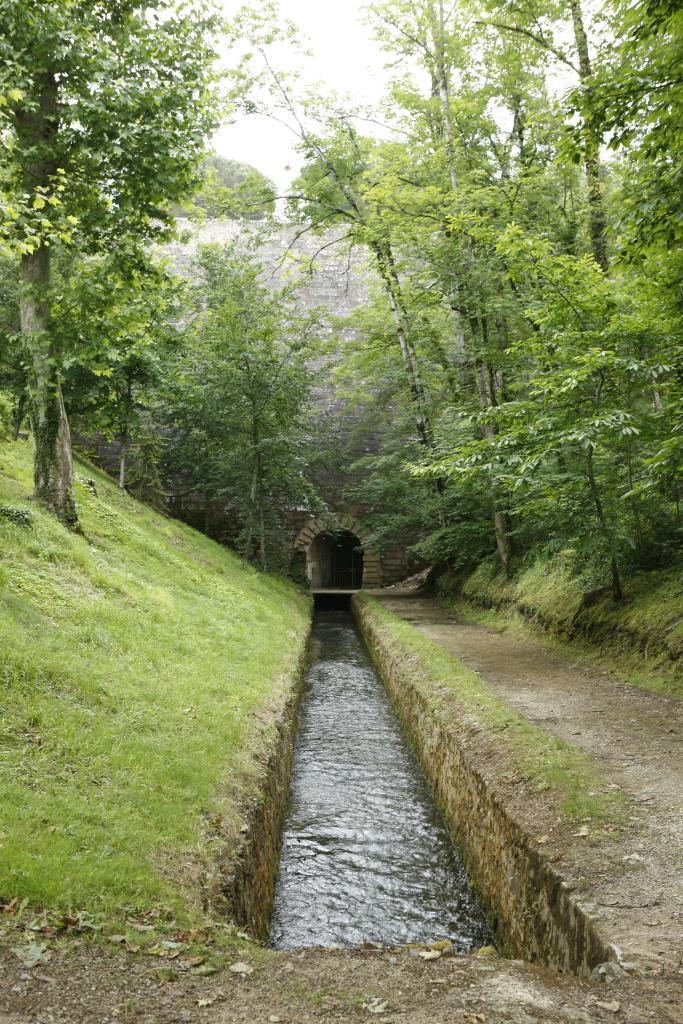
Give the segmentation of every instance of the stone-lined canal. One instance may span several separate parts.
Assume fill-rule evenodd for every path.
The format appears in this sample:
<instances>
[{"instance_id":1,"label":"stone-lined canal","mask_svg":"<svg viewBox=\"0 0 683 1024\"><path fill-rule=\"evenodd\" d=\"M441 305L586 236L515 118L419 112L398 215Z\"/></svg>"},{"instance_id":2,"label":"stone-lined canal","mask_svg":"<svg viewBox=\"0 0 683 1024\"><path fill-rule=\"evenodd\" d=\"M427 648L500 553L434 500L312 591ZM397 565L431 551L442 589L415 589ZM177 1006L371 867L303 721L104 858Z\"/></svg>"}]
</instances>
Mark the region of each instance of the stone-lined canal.
<instances>
[{"instance_id":1,"label":"stone-lined canal","mask_svg":"<svg viewBox=\"0 0 683 1024\"><path fill-rule=\"evenodd\" d=\"M280 949L331 945L354 946L366 940L387 945L450 939L458 951L466 952L491 941L484 915L473 896L462 864L415 757L402 732L396 713L348 610L318 609L313 629L313 663L308 673L302 705L271 929L271 945Z\"/></svg>"}]
</instances>

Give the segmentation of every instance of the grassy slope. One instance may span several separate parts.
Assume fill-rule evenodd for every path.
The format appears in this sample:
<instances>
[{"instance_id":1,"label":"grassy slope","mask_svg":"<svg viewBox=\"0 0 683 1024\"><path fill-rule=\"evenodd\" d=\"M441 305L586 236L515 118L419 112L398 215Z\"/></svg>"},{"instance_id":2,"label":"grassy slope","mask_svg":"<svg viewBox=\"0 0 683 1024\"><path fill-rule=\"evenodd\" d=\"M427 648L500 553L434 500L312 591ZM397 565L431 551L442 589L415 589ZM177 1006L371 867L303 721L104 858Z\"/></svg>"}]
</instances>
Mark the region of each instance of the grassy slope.
<instances>
[{"instance_id":1,"label":"grassy slope","mask_svg":"<svg viewBox=\"0 0 683 1024\"><path fill-rule=\"evenodd\" d=\"M30 501L31 467L27 444L0 444L0 504L32 509L31 529L0 521L0 902L16 896L38 906L118 917L121 908L171 907L179 921L197 920L200 867L211 858L211 843L203 824L218 815L226 832L238 829L238 805L256 784L259 746L267 726L267 710L282 690L286 671L296 664L308 631L308 601L288 585L244 569L234 555L188 528L154 513L124 495L90 466L77 465L77 479L96 478L98 497L76 484L85 538L72 536Z\"/></svg>"},{"instance_id":2,"label":"grassy slope","mask_svg":"<svg viewBox=\"0 0 683 1024\"><path fill-rule=\"evenodd\" d=\"M508 580L503 576L492 561L483 562L474 573L457 585L457 592L470 602L504 611L514 609L561 637L583 638L608 650L612 667L638 685L674 696L683 696L683 571L680 566L664 571L636 574L625 581L626 601L616 605L608 594L602 594L587 602L580 581L571 575L560 556L554 562L538 561ZM486 620L493 625L514 625L499 617ZM448 597L448 580L444 588Z\"/></svg>"}]
</instances>

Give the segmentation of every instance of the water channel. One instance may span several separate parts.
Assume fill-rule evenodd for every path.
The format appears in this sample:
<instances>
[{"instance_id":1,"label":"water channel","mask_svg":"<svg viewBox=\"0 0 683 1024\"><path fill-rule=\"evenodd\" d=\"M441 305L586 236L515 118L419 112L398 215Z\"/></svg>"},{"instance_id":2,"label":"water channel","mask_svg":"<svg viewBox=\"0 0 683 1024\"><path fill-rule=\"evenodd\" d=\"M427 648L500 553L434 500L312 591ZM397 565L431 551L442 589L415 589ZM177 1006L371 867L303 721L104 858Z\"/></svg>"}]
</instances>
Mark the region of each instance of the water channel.
<instances>
[{"instance_id":1,"label":"water channel","mask_svg":"<svg viewBox=\"0 0 683 1024\"><path fill-rule=\"evenodd\" d=\"M348 610L318 609L313 630L313 663L306 678L271 929L271 945L279 949L319 946L355 946L367 941L388 945L449 939L460 953L491 942L484 914L473 896L463 866L389 698Z\"/></svg>"}]
</instances>

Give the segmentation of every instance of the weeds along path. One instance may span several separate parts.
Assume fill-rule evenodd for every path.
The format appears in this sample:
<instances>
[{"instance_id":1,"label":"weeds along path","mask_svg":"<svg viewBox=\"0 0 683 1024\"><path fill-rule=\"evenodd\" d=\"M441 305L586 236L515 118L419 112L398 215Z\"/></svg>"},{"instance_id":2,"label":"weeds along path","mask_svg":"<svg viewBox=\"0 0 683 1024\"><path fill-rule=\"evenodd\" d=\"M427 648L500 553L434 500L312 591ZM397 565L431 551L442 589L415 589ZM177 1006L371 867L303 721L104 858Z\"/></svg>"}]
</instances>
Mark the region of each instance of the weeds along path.
<instances>
[{"instance_id":1,"label":"weeds along path","mask_svg":"<svg viewBox=\"0 0 683 1024\"><path fill-rule=\"evenodd\" d=\"M683 892L680 857L683 840L683 744L683 706L675 699L632 686L573 660L569 651L559 653L535 637L505 634L471 622L432 598L374 594L382 606L414 626L420 633L477 672L496 694L543 731L586 753L597 766L606 789L625 794L629 801L624 821L607 843L594 841L577 829L573 841L574 851L565 850L566 857L584 861L584 887L599 916L606 922L628 909L632 953L648 950L649 958L670 965L683 936Z\"/></svg>"}]
</instances>

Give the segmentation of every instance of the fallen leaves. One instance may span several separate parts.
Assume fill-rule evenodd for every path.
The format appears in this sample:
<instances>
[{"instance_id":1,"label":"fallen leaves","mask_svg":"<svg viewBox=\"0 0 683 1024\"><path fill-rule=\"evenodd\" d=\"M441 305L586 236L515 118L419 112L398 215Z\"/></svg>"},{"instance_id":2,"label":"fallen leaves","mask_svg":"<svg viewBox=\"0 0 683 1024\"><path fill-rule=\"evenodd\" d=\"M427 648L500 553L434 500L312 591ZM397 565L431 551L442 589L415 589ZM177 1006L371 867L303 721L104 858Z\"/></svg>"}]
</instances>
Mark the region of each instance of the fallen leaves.
<instances>
[{"instance_id":1,"label":"fallen leaves","mask_svg":"<svg viewBox=\"0 0 683 1024\"><path fill-rule=\"evenodd\" d=\"M219 972L219 968L217 965L209 963L203 963L190 971L195 976L201 976L199 977L210 976Z\"/></svg>"},{"instance_id":2,"label":"fallen leaves","mask_svg":"<svg viewBox=\"0 0 683 1024\"><path fill-rule=\"evenodd\" d=\"M26 968L30 969L41 963L45 963L51 959L52 954L46 944L42 943L30 943L25 947L13 947L13 951L18 958Z\"/></svg>"},{"instance_id":3,"label":"fallen leaves","mask_svg":"<svg viewBox=\"0 0 683 1024\"><path fill-rule=\"evenodd\" d=\"M180 956L180 951L176 949L170 949L165 946L167 945L163 943L161 944L156 944L150 947L146 951L148 955L150 955L166 959L175 959Z\"/></svg>"},{"instance_id":4,"label":"fallen leaves","mask_svg":"<svg viewBox=\"0 0 683 1024\"><path fill-rule=\"evenodd\" d=\"M185 962L186 965L191 968L195 968L198 967L204 963L206 958L200 955L199 955L188 958Z\"/></svg>"},{"instance_id":5,"label":"fallen leaves","mask_svg":"<svg viewBox=\"0 0 683 1024\"><path fill-rule=\"evenodd\" d=\"M368 1001L363 1004L363 1008L370 1014L376 1015L385 1013L388 1009L388 1001L380 997L375 996L368 999Z\"/></svg>"}]
</instances>

